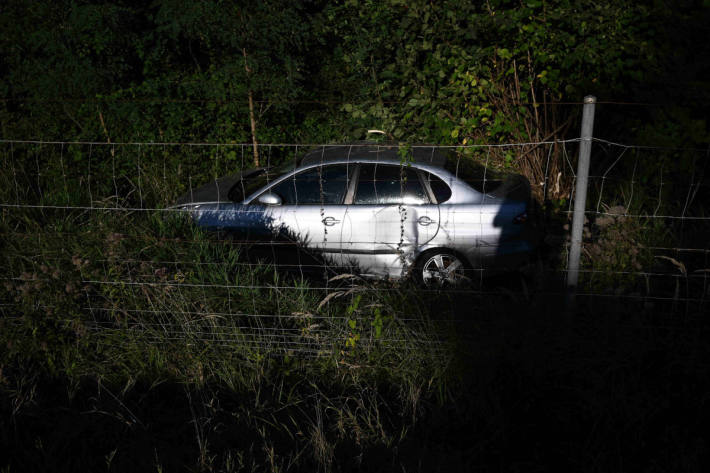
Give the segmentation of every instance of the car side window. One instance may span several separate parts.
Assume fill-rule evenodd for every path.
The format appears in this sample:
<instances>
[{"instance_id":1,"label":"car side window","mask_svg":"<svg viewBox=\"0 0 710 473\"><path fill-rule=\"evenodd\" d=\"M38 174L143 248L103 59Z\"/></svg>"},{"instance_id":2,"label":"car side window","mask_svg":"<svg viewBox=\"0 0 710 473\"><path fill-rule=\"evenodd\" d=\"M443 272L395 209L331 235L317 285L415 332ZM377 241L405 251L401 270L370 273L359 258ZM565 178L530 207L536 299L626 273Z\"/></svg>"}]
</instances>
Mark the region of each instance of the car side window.
<instances>
[{"instance_id":1,"label":"car side window","mask_svg":"<svg viewBox=\"0 0 710 473\"><path fill-rule=\"evenodd\" d=\"M415 169L405 166L374 164L361 164L356 192L352 204L368 205L379 204L429 204L429 199Z\"/></svg>"},{"instance_id":2,"label":"car side window","mask_svg":"<svg viewBox=\"0 0 710 473\"><path fill-rule=\"evenodd\" d=\"M436 200L438 204L445 202L450 199L452 192L450 188L442 179L435 175L428 172L423 173L425 180L429 185Z\"/></svg>"},{"instance_id":3,"label":"car side window","mask_svg":"<svg viewBox=\"0 0 710 473\"><path fill-rule=\"evenodd\" d=\"M298 173L273 186L269 191L279 196L282 200L284 205L313 205L317 204L334 205L342 204L348 185L348 165L339 165L321 166Z\"/></svg>"}]
</instances>

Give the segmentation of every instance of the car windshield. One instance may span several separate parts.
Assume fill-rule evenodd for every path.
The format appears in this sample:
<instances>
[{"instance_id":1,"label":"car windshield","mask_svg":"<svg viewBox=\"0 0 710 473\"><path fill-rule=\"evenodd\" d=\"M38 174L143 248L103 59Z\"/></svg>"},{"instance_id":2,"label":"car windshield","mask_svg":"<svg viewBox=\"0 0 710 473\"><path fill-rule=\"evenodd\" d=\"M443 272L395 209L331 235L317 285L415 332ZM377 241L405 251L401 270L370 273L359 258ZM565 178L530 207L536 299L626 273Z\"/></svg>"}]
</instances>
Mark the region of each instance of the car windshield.
<instances>
[{"instance_id":1,"label":"car windshield","mask_svg":"<svg viewBox=\"0 0 710 473\"><path fill-rule=\"evenodd\" d=\"M230 190L228 195L229 199L235 202L241 202L258 190L281 176L287 172L293 170L295 166L293 162L291 162L275 167L262 168L251 171L247 171L233 186Z\"/></svg>"}]
</instances>

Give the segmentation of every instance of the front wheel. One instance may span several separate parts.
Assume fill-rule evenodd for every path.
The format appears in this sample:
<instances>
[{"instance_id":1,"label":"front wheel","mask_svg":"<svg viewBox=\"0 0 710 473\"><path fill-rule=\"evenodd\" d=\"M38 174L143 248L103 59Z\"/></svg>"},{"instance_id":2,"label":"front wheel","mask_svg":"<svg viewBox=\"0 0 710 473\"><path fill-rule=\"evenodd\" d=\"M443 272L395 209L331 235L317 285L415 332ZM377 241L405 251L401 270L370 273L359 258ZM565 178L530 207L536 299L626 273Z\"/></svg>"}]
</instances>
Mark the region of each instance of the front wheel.
<instances>
[{"instance_id":1,"label":"front wheel","mask_svg":"<svg viewBox=\"0 0 710 473\"><path fill-rule=\"evenodd\" d=\"M450 250L440 249L425 252L419 259L415 269L415 276L419 283L426 287L432 288L453 287L460 286L471 280L466 276L466 266L460 257Z\"/></svg>"}]
</instances>

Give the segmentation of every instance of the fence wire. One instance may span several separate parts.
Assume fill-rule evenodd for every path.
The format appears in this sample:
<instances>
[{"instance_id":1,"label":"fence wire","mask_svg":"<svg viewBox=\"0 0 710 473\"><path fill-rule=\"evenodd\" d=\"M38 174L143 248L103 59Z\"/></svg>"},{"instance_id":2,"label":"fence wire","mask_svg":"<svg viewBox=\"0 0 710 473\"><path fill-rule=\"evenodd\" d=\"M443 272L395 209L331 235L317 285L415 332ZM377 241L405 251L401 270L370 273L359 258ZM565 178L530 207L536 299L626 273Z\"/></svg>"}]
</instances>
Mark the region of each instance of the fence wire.
<instances>
[{"instance_id":1,"label":"fence wire","mask_svg":"<svg viewBox=\"0 0 710 473\"><path fill-rule=\"evenodd\" d=\"M448 328L511 301L522 305L563 296L575 180L573 161L580 139L486 145L288 144L202 143L116 143L2 139L0 143L3 170L0 174L5 305L0 306L6 319L20 324L26 314L48 314L70 322L82 321L84 329L106 335L108 343L117 343L114 334L139 335L153 342L199 341L217 346L330 354L367 347L444 347ZM710 218L704 205L709 201L708 150L635 146L595 139L589 184L578 297L591 301L638 304L638 309L703 313L710 295ZM514 269L525 268L521 276L512 277L506 251L516 254ZM527 180L511 177L513 168L525 174ZM517 231L532 228L534 237Z\"/></svg>"}]
</instances>

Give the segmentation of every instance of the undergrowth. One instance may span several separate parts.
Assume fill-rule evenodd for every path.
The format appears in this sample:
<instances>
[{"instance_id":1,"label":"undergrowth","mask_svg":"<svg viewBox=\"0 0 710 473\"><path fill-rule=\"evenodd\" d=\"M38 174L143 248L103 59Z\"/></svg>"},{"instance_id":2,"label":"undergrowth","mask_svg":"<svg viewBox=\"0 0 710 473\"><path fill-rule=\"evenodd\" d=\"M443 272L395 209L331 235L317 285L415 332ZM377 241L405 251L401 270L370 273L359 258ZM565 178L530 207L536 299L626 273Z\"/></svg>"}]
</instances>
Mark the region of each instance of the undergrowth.
<instances>
[{"instance_id":1,"label":"undergrowth","mask_svg":"<svg viewBox=\"0 0 710 473\"><path fill-rule=\"evenodd\" d=\"M423 291L407 282L365 281L354 275L314 275L277 269L270 261L253 259L254 248L221 239L194 226L184 214L165 209L183 184L173 186L179 176L161 175L161 166L143 167L142 188L132 186L130 178L112 182L110 160L94 168L96 187L91 188L80 178L47 171L35 182L20 173L0 174L2 202L35 202L44 208L2 208L2 262L0 350L0 465L8 471L58 470L155 471L466 471L473 465L496 470L503 461L528 471L555 464L586 471L617 470L620 452L609 447L608 438L615 435L628 461L651 469L659 463L692 472L709 440L701 434L703 405L693 394L708 387L702 306L650 304L642 298L582 300L573 319L553 290L558 282L543 268L527 280L511 275L485 281L478 291ZM640 226L621 215L588 224L588 243L599 246L598 258L587 260L588 267L602 271L623 262L633 270L654 264L643 248L668 237L666 229ZM621 288L620 297L639 289L626 275L587 281L598 291Z\"/></svg>"}]
</instances>

